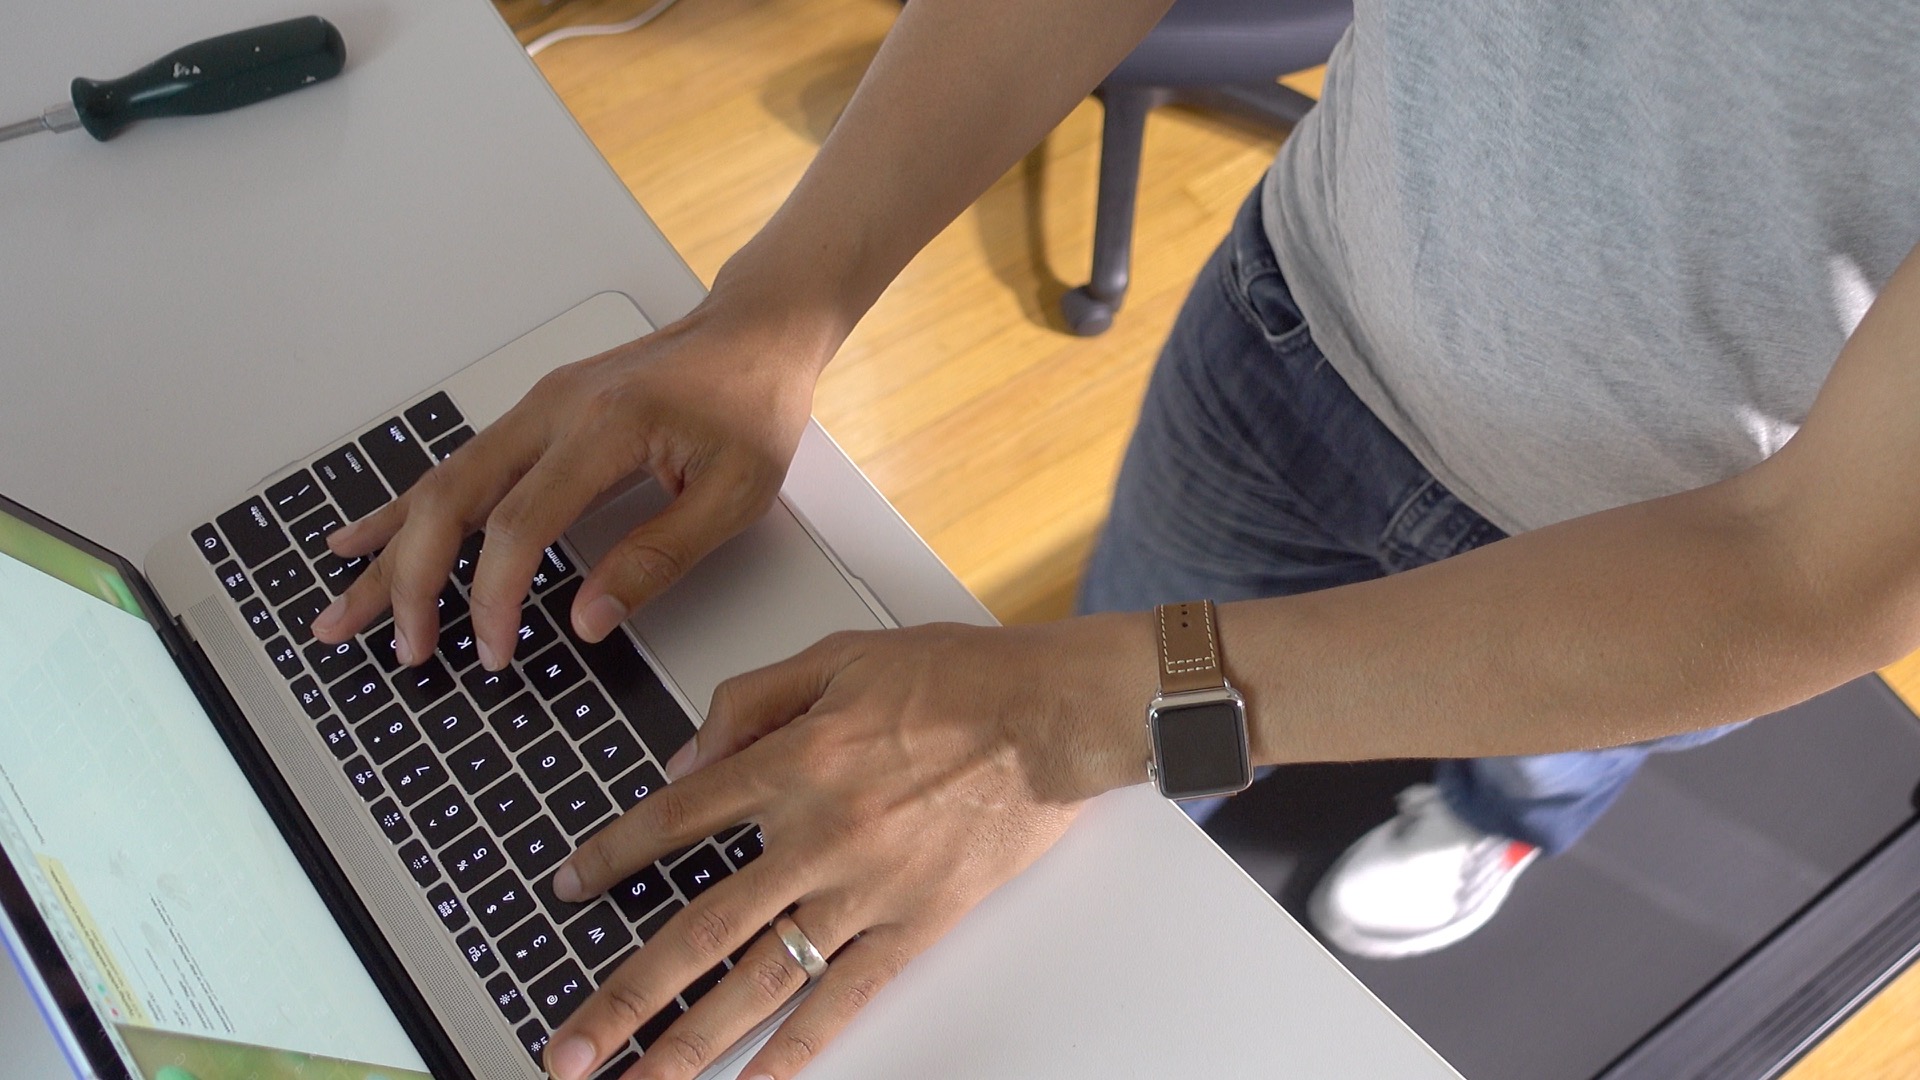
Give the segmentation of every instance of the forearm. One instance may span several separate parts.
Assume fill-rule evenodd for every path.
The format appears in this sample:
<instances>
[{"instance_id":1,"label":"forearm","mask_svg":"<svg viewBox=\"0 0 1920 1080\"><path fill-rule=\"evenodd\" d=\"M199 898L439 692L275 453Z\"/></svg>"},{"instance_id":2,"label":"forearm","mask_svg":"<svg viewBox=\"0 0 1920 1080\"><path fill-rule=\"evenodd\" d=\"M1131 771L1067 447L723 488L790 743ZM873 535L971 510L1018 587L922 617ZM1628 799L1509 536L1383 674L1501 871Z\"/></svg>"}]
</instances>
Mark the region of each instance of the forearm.
<instances>
[{"instance_id":1,"label":"forearm","mask_svg":"<svg viewBox=\"0 0 1920 1080\"><path fill-rule=\"evenodd\" d=\"M1056 125L1150 29L1172 0L913 0L907 3L849 104L796 189L767 226L724 267L714 286L818 325L838 343L913 255Z\"/></svg>"}]
</instances>

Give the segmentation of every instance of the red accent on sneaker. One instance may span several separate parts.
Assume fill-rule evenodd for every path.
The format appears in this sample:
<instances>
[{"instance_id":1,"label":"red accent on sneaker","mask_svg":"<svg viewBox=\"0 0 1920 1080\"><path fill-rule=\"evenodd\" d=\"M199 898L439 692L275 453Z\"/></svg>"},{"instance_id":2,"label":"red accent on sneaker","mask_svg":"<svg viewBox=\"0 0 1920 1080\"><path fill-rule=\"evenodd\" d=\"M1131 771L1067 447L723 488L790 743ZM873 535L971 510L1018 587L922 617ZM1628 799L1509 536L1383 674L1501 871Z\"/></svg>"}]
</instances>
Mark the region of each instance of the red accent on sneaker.
<instances>
[{"instance_id":1,"label":"red accent on sneaker","mask_svg":"<svg viewBox=\"0 0 1920 1080\"><path fill-rule=\"evenodd\" d=\"M1517 840L1510 841L1503 855L1502 869L1513 869L1532 854L1536 850L1535 846Z\"/></svg>"}]
</instances>

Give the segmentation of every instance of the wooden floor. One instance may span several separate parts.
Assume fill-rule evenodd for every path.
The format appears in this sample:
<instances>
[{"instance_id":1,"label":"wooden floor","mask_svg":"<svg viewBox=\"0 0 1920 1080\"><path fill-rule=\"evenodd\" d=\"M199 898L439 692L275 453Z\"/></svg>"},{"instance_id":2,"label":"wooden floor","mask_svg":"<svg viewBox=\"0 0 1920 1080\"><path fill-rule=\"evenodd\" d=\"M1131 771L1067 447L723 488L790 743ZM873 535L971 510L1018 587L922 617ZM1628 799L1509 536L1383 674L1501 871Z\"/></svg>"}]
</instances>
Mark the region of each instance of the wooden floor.
<instances>
[{"instance_id":1,"label":"wooden floor","mask_svg":"<svg viewBox=\"0 0 1920 1080\"><path fill-rule=\"evenodd\" d=\"M815 414L948 565L1005 622L1065 615L1157 349L1190 282L1279 145L1277 136L1178 110L1161 110L1148 124L1132 293L1111 332L1085 341L1061 332L1054 304L1063 290L1086 279L1100 111L1091 102L1074 113L1030 159L1007 175L910 265L856 332L821 382ZM704 280L776 209L833 123L898 9L897 0L686 0L633 35L564 42L541 55L540 65L568 107L672 242ZM1911 1080L1920 1077L1920 968L1889 988L1789 1075L1788 1080ZM523 40L560 25L624 20L646 6L645 0L576 0L521 33ZM501 0L510 22L532 21L547 11L537 0ZM1313 93L1316 72L1288 81Z\"/></svg>"}]
</instances>

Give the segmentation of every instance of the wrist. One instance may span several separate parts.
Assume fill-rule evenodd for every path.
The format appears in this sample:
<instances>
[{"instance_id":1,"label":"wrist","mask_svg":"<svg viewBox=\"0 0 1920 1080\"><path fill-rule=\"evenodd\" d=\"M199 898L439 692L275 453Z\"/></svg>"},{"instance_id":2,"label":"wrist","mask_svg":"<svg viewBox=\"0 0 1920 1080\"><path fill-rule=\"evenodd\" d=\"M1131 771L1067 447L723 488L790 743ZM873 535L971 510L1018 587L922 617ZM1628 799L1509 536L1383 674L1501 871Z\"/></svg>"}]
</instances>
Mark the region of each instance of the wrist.
<instances>
[{"instance_id":1,"label":"wrist","mask_svg":"<svg viewBox=\"0 0 1920 1080\"><path fill-rule=\"evenodd\" d=\"M1069 675L1054 682L1063 693L1053 712L1067 730L1057 732L1049 741L1070 759L1063 763L1073 777L1070 783L1080 798L1089 798L1113 789L1145 782L1151 750L1145 726L1145 707L1157 691L1157 655L1150 613L1110 613L1075 618L1047 625L1045 629L1056 638L1047 663L1053 672Z\"/></svg>"},{"instance_id":2,"label":"wrist","mask_svg":"<svg viewBox=\"0 0 1920 1080\"><path fill-rule=\"evenodd\" d=\"M791 247L760 235L723 263L701 308L718 317L739 323L756 325L788 342L786 353L817 378L866 310L836 287L830 260L798 258Z\"/></svg>"}]
</instances>

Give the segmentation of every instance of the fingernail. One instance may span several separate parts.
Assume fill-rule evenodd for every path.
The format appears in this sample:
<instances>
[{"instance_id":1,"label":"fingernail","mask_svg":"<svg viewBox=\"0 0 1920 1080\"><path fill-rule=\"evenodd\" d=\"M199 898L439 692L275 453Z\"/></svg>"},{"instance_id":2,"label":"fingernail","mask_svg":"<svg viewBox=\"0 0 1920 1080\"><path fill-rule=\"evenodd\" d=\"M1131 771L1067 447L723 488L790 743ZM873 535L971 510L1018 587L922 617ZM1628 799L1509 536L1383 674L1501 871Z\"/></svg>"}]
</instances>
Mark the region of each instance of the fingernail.
<instances>
[{"instance_id":1,"label":"fingernail","mask_svg":"<svg viewBox=\"0 0 1920 1080\"><path fill-rule=\"evenodd\" d=\"M586 899L578 871L570 864L564 864L555 874L553 881L553 889L556 896L562 900L573 901Z\"/></svg>"},{"instance_id":2,"label":"fingernail","mask_svg":"<svg viewBox=\"0 0 1920 1080\"><path fill-rule=\"evenodd\" d=\"M347 606L345 598L341 597L336 599L314 619L310 625L312 631L319 634L329 633L333 630L344 615Z\"/></svg>"},{"instance_id":3,"label":"fingernail","mask_svg":"<svg viewBox=\"0 0 1920 1080\"><path fill-rule=\"evenodd\" d=\"M584 1076L596 1057L593 1045L582 1036L571 1036L556 1044L550 1051L548 1057L551 1075L557 1080L576 1080Z\"/></svg>"},{"instance_id":4,"label":"fingernail","mask_svg":"<svg viewBox=\"0 0 1920 1080\"><path fill-rule=\"evenodd\" d=\"M616 598L608 593L592 601L580 614L578 628L583 637L591 641L598 641L604 638L628 616L628 609Z\"/></svg>"},{"instance_id":5,"label":"fingernail","mask_svg":"<svg viewBox=\"0 0 1920 1080\"><path fill-rule=\"evenodd\" d=\"M668 781L676 781L692 770L697 754L697 734L674 754L665 765L665 773Z\"/></svg>"},{"instance_id":6,"label":"fingernail","mask_svg":"<svg viewBox=\"0 0 1920 1080\"><path fill-rule=\"evenodd\" d=\"M504 666L499 661L494 651L484 639L476 637L476 647L481 662L484 668L489 671L499 671Z\"/></svg>"},{"instance_id":7,"label":"fingernail","mask_svg":"<svg viewBox=\"0 0 1920 1080\"><path fill-rule=\"evenodd\" d=\"M396 659L401 666L411 666L415 661L415 652L407 634L396 627L394 649Z\"/></svg>"}]
</instances>

